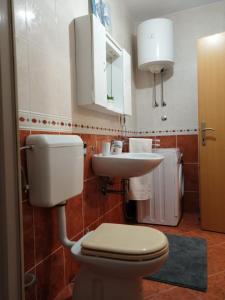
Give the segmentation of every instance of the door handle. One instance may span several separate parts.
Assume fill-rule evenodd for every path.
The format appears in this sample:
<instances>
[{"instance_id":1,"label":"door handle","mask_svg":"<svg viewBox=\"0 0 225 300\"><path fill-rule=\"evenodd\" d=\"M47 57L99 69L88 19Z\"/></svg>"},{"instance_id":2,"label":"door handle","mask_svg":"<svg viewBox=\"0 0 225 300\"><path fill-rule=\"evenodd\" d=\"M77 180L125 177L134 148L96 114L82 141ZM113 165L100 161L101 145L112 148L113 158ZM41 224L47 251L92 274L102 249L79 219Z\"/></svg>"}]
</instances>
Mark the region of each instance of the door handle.
<instances>
[{"instance_id":1,"label":"door handle","mask_svg":"<svg viewBox=\"0 0 225 300\"><path fill-rule=\"evenodd\" d=\"M201 130L202 142L202 146L206 146L206 132L209 131L215 131L215 129L213 128L208 128L206 127L206 123L204 120L201 125Z\"/></svg>"},{"instance_id":2,"label":"door handle","mask_svg":"<svg viewBox=\"0 0 225 300\"><path fill-rule=\"evenodd\" d=\"M215 129L211 128L204 128L202 129L203 133L205 131L215 131Z\"/></svg>"}]
</instances>

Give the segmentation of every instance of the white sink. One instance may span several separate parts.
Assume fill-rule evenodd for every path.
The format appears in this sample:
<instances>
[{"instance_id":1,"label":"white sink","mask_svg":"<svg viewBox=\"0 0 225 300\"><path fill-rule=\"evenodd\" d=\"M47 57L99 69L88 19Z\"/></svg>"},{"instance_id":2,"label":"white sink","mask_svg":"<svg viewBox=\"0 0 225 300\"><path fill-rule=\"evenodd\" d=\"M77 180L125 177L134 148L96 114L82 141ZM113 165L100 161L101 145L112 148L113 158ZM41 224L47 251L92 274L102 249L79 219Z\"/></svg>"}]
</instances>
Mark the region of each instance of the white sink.
<instances>
[{"instance_id":1,"label":"white sink","mask_svg":"<svg viewBox=\"0 0 225 300\"><path fill-rule=\"evenodd\" d=\"M164 158L162 155L153 153L124 153L120 154L103 156L102 154L94 155L92 158L92 166L94 171L96 175L100 176L115 177L120 177L124 179L127 179L132 177L136 177L144 175L148 173L158 166Z\"/></svg>"}]
</instances>

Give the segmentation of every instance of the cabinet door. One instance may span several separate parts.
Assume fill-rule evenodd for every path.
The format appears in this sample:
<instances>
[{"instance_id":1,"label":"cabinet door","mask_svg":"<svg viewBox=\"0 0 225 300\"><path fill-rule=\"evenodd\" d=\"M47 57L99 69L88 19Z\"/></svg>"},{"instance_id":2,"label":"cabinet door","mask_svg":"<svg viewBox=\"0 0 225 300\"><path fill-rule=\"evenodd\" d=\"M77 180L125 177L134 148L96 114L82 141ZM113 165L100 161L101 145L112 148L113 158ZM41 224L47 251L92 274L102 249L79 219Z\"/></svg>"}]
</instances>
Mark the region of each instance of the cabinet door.
<instances>
[{"instance_id":1,"label":"cabinet door","mask_svg":"<svg viewBox=\"0 0 225 300\"><path fill-rule=\"evenodd\" d=\"M92 25L92 49L93 70L93 102L97 105L105 107L107 107L107 96L106 61L106 35L105 28L96 17L94 14L92 17L93 18ZM90 68L90 72L92 71Z\"/></svg>"},{"instance_id":2,"label":"cabinet door","mask_svg":"<svg viewBox=\"0 0 225 300\"><path fill-rule=\"evenodd\" d=\"M131 84L131 57L124 49L123 51L123 77L124 103L124 114L127 115L132 115L132 103Z\"/></svg>"}]
</instances>

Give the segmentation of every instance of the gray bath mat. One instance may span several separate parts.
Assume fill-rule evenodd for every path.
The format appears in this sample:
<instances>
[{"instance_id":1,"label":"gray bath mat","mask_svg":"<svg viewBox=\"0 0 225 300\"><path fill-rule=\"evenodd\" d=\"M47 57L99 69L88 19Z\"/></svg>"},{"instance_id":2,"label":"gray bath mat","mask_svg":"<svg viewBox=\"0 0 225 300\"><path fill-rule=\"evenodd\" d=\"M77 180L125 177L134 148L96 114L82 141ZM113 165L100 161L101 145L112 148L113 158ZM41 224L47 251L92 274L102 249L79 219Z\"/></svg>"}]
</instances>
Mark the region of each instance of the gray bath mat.
<instances>
[{"instance_id":1,"label":"gray bath mat","mask_svg":"<svg viewBox=\"0 0 225 300\"><path fill-rule=\"evenodd\" d=\"M207 245L205 240L201 238L187 237L168 234L167 235L169 242L169 248L170 252L169 257L165 265L161 268L159 272L153 275L144 278L170 284L188 288L203 291L207 291Z\"/></svg>"}]
</instances>

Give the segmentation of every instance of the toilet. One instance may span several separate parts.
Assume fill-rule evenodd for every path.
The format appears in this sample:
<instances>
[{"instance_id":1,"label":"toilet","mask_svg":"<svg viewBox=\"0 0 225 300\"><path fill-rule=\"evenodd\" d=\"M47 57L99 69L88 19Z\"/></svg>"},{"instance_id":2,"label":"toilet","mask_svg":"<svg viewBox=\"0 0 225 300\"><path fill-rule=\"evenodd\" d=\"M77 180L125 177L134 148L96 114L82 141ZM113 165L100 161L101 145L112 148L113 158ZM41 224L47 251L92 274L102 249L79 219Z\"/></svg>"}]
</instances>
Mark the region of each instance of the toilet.
<instances>
[{"instance_id":1,"label":"toilet","mask_svg":"<svg viewBox=\"0 0 225 300\"><path fill-rule=\"evenodd\" d=\"M81 193L83 189L83 143L80 137L76 136L44 135L30 135L25 142L33 149L27 153L28 176L30 187L30 201L32 205L40 207L51 207L56 206L58 214L59 237L63 245L70 248L75 260L80 262L81 267L76 279L73 296L73 300L143 300L142 285L142 277L157 272L168 258L169 248L167 237L161 232L150 227L104 223L100 225L97 229L88 233L77 242L70 241L67 237L65 207L67 199L71 198Z\"/></svg>"},{"instance_id":2,"label":"toilet","mask_svg":"<svg viewBox=\"0 0 225 300\"><path fill-rule=\"evenodd\" d=\"M85 236L72 247L71 251L77 261L81 262L81 269L76 282L76 287L74 293L73 300L111 300L115 299L122 300L139 300L143 299L142 286L142 277L157 272L167 259L168 255L168 242L166 236L159 231L148 227L113 224L102 224L93 232L89 233Z\"/></svg>"}]
</instances>

